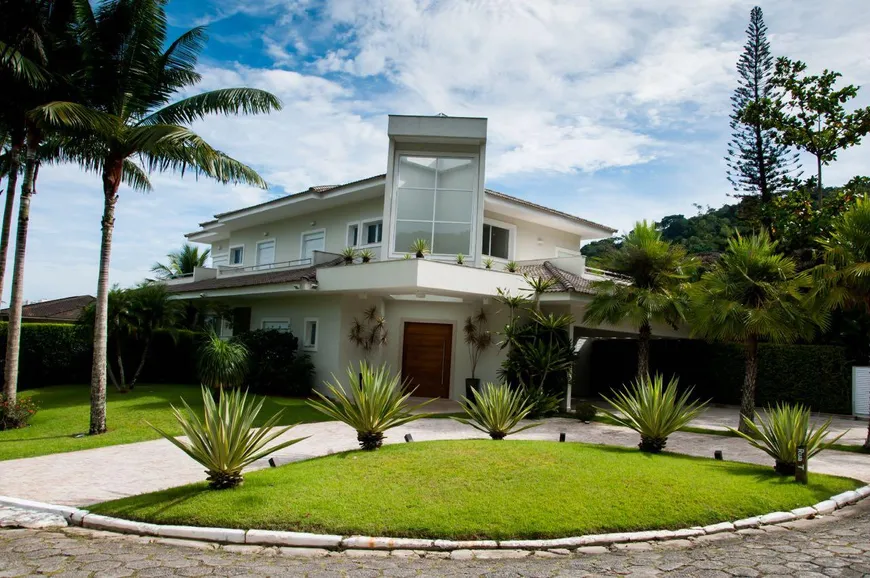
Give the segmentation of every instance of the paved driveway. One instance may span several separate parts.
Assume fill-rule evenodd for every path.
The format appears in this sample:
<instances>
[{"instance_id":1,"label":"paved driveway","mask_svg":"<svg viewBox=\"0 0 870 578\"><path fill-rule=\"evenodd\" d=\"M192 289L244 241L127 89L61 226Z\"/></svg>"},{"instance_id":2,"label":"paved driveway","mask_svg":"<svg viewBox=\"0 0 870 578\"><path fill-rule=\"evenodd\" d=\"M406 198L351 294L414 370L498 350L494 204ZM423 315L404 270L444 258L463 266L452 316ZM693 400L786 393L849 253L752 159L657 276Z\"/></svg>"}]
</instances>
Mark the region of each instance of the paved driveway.
<instances>
[{"instance_id":1,"label":"paved driveway","mask_svg":"<svg viewBox=\"0 0 870 578\"><path fill-rule=\"evenodd\" d=\"M808 520L762 530L744 530L742 534L718 534L691 541L628 544L626 548L598 554L582 553L561 556L547 552L519 559L483 560L457 560L421 557L409 551L410 557L372 557L358 558L345 554L309 559L290 556L278 549L256 549L240 552L184 547L168 543L143 543L141 537L94 535L77 528L60 531L0 530L0 577L30 576L34 575L120 577L175 576L366 577L486 577L653 576L675 576L715 578L737 576L861 577L870 575L870 500L818 520Z\"/></svg>"},{"instance_id":2,"label":"paved driveway","mask_svg":"<svg viewBox=\"0 0 870 578\"><path fill-rule=\"evenodd\" d=\"M82 506L111 499L172 487L205 479L202 468L166 440L151 441L75 452L0 462L0 494L54 503ZM275 454L278 462L294 461L357 448L356 437L353 429L337 422L298 425L285 435L291 438L310 436L304 441ZM575 419L546 419L541 426L523 432L515 438L557 440L560 432L566 432L568 440L631 447L639 442L637 434L624 428L595 423L585 424ZM740 439L701 434L676 433L669 440L667 450L690 455L712 457L714 450L723 450L726 459L773 466L769 458ZM418 441L486 437L478 431L449 419L423 419L388 432L386 443L403 443L404 434L409 433ZM846 476L870 482L870 455L828 451L811 460L810 471ZM269 467L265 460L254 467Z\"/></svg>"}]
</instances>

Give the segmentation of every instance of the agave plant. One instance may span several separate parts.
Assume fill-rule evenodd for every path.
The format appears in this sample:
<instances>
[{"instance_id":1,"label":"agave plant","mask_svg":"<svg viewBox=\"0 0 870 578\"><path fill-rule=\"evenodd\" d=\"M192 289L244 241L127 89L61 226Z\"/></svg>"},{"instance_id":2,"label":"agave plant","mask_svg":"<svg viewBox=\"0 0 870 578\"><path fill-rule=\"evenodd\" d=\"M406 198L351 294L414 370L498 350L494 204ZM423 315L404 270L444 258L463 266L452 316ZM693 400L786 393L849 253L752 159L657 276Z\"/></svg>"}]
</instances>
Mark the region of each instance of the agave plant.
<instances>
[{"instance_id":1,"label":"agave plant","mask_svg":"<svg viewBox=\"0 0 870 578\"><path fill-rule=\"evenodd\" d=\"M347 265L353 264L355 259L357 258L358 254L357 250L353 247L346 247L341 253L344 263Z\"/></svg>"},{"instance_id":2,"label":"agave plant","mask_svg":"<svg viewBox=\"0 0 870 578\"><path fill-rule=\"evenodd\" d=\"M411 251L415 254L416 258L422 258L430 252L428 242L424 239L416 239L413 243L411 247Z\"/></svg>"},{"instance_id":3,"label":"agave plant","mask_svg":"<svg viewBox=\"0 0 870 578\"><path fill-rule=\"evenodd\" d=\"M460 403L468 418L450 416L453 419L488 434L494 440L502 440L508 435L515 434L541 424L529 424L518 427L519 422L525 418L532 411L532 406L522 391L512 389L506 384L499 384L487 383L480 388L473 391L473 401L463 397Z\"/></svg>"},{"instance_id":4,"label":"agave plant","mask_svg":"<svg viewBox=\"0 0 870 578\"><path fill-rule=\"evenodd\" d=\"M459 265L464 265L465 261L465 258L464 254L460 253L456 255L456 263Z\"/></svg>"},{"instance_id":5,"label":"agave plant","mask_svg":"<svg viewBox=\"0 0 870 578\"><path fill-rule=\"evenodd\" d=\"M662 375L657 375L652 378L645 376L638 379L625 391L617 392L613 399L602 396L616 411L601 410L602 412L620 424L630 428L639 433L641 437L639 447L642 452L658 453L665 447L668 436L686 425L703 412L706 407L706 402L690 402L691 388L678 396L678 378L674 377L665 387Z\"/></svg>"},{"instance_id":6,"label":"agave plant","mask_svg":"<svg viewBox=\"0 0 870 578\"><path fill-rule=\"evenodd\" d=\"M197 368L201 383L203 385L216 390L241 386L247 376L249 352L245 345L236 341L222 339L212 330L207 336L205 341L198 351L198 357Z\"/></svg>"},{"instance_id":7,"label":"agave plant","mask_svg":"<svg viewBox=\"0 0 870 578\"><path fill-rule=\"evenodd\" d=\"M369 263L375 256L374 252L370 249L364 249L359 252L359 257L363 263Z\"/></svg>"},{"instance_id":8,"label":"agave plant","mask_svg":"<svg viewBox=\"0 0 870 578\"><path fill-rule=\"evenodd\" d=\"M810 424L810 410L802 405L778 404L775 408L768 408L766 419L756 413L757 424L750 419L744 417L744 426L749 430L748 434L729 428L733 432L747 440L752 446L765 452L775 460L775 472L784 475L794 475L796 470L797 448L805 445L808 459L837 442L846 433L844 432L830 440L826 439L831 422L831 418L814 430Z\"/></svg>"},{"instance_id":9,"label":"agave plant","mask_svg":"<svg viewBox=\"0 0 870 578\"><path fill-rule=\"evenodd\" d=\"M210 487L214 489L224 489L238 486L243 481L242 470L249 465L277 451L301 441L306 438L294 439L267 447L271 442L288 431L293 425L275 429L283 413L279 411L258 428L252 429L255 421L264 404L264 398L257 401L248 398L248 393L237 390L221 391L219 402L215 402L208 388L203 385L202 390L204 415L201 420L183 398L185 412L172 406L172 410L188 442L183 442L150 423L148 425L196 461L205 467Z\"/></svg>"},{"instance_id":10,"label":"agave plant","mask_svg":"<svg viewBox=\"0 0 870 578\"><path fill-rule=\"evenodd\" d=\"M330 398L316 390L319 400L308 400L309 405L330 417L348 425L357 431L357 438L362 449L367 450L374 450L381 447L385 431L431 415L424 413L412 413L435 400L429 400L415 406L408 406L407 401L414 392L403 393L404 388L399 376L392 374L385 364L376 369L364 361L360 363L358 372L352 364L347 370L348 386L344 388L334 376L333 381L326 384Z\"/></svg>"},{"instance_id":11,"label":"agave plant","mask_svg":"<svg viewBox=\"0 0 870 578\"><path fill-rule=\"evenodd\" d=\"M518 263L515 261L510 260L506 263L504 267L505 271L513 273L517 272L518 268Z\"/></svg>"},{"instance_id":12,"label":"agave plant","mask_svg":"<svg viewBox=\"0 0 870 578\"><path fill-rule=\"evenodd\" d=\"M486 257L488 258L484 258L482 262L485 268L488 269L492 269L493 263L494 265L494 261L492 258Z\"/></svg>"}]
</instances>

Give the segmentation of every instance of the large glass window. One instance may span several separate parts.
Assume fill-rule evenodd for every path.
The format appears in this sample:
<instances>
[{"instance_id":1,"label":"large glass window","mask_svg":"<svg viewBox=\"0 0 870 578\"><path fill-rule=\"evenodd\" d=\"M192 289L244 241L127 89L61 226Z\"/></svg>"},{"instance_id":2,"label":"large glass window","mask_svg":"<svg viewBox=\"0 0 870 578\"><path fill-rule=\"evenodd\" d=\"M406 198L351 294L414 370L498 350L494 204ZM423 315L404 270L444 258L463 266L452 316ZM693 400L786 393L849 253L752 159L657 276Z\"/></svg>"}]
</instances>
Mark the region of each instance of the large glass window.
<instances>
[{"instance_id":1,"label":"large glass window","mask_svg":"<svg viewBox=\"0 0 870 578\"><path fill-rule=\"evenodd\" d=\"M491 257L503 259L509 259L510 233L508 229L488 224L484 224L483 229L483 246L482 253Z\"/></svg>"},{"instance_id":2,"label":"large glass window","mask_svg":"<svg viewBox=\"0 0 870 578\"><path fill-rule=\"evenodd\" d=\"M394 252L410 252L412 244L418 239L424 239L434 255L471 254L471 227L473 211L473 193L477 177L475 161L469 158L460 158L399 156L395 195L397 200Z\"/></svg>"}]
</instances>

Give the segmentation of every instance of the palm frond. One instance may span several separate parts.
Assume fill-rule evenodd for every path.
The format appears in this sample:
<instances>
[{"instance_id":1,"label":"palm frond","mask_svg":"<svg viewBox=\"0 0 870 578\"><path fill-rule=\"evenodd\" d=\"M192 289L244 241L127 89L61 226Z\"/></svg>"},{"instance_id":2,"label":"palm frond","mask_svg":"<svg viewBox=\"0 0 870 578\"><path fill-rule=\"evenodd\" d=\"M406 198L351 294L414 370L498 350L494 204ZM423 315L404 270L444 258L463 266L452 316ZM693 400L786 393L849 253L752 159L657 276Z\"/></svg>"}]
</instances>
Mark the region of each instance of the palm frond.
<instances>
[{"instance_id":1,"label":"palm frond","mask_svg":"<svg viewBox=\"0 0 870 578\"><path fill-rule=\"evenodd\" d=\"M35 108L29 113L31 118L49 128L77 132L84 132L106 138L111 138L122 124L121 119L114 115L99 111L78 103L70 102L55 101Z\"/></svg>"},{"instance_id":2,"label":"palm frond","mask_svg":"<svg viewBox=\"0 0 870 578\"><path fill-rule=\"evenodd\" d=\"M144 125L164 124L175 125L185 125L204 118L211 114L231 115L242 114L258 114L281 110L282 105L279 99L267 91L248 88L229 88L210 91L187 98L167 106L144 118L139 124Z\"/></svg>"}]
</instances>

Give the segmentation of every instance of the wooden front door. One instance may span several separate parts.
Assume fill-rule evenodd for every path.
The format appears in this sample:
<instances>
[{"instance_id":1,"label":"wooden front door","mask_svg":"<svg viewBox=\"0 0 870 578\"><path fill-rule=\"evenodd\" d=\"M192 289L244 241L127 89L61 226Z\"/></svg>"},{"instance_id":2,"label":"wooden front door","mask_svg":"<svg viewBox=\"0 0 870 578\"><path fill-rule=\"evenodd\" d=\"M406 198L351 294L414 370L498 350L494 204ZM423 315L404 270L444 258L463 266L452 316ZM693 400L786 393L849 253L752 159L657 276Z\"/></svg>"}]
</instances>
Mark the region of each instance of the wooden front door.
<instances>
[{"instance_id":1,"label":"wooden front door","mask_svg":"<svg viewBox=\"0 0 870 578\"><path fill-rule=\"evenodd\" d=\"M452 324L416 323L406 322L404 328L402 367L402 380L407 380L409 390L416 389L414 396L449 398L450 394L452 339Z\"/></svg>"}]
</instances>

